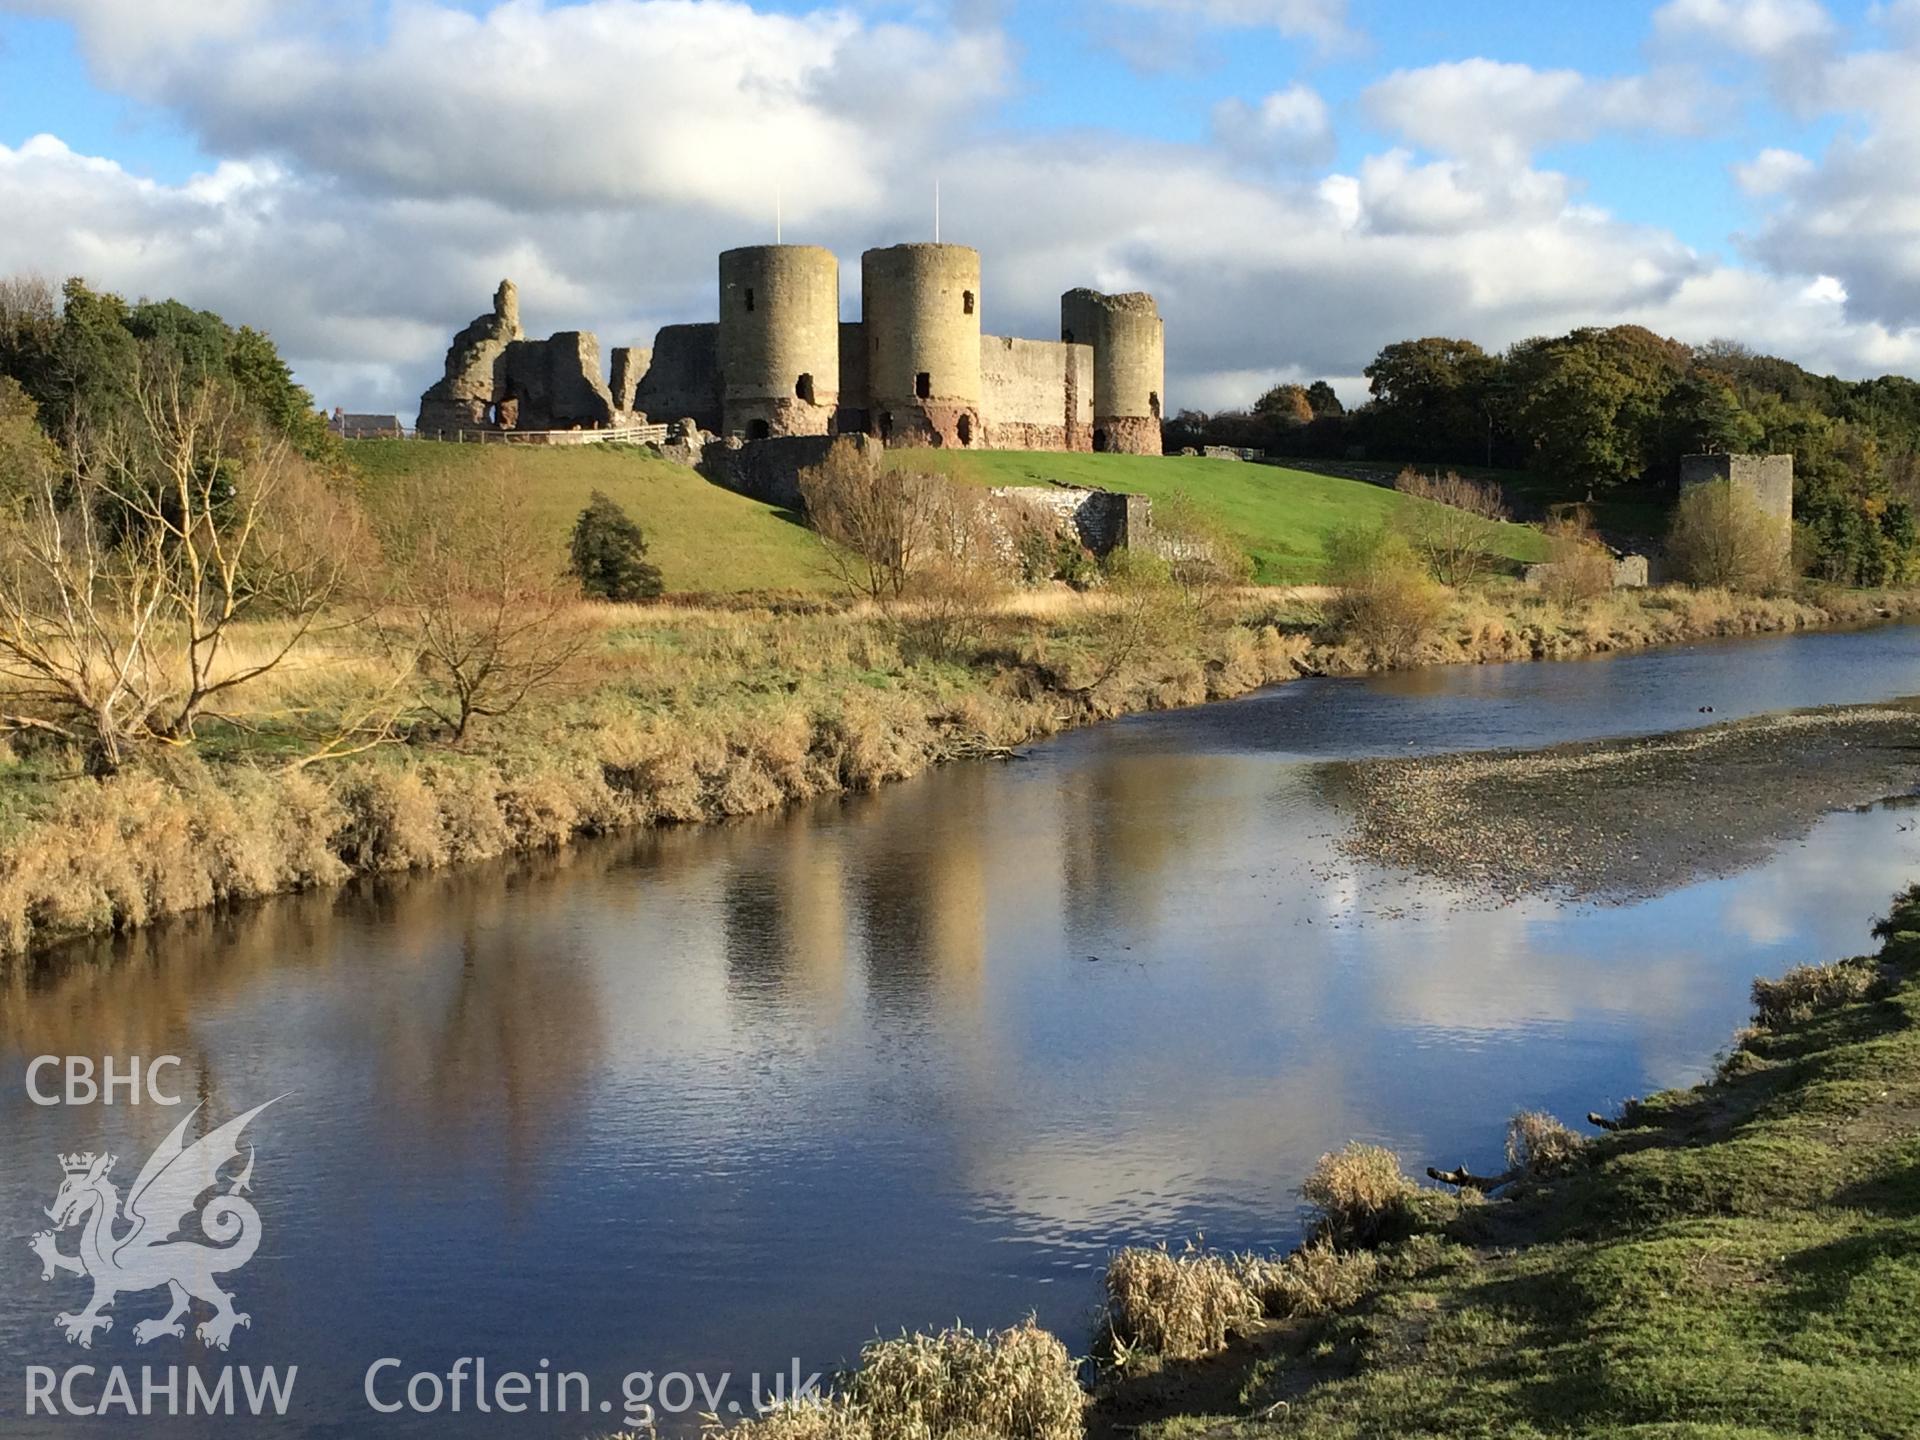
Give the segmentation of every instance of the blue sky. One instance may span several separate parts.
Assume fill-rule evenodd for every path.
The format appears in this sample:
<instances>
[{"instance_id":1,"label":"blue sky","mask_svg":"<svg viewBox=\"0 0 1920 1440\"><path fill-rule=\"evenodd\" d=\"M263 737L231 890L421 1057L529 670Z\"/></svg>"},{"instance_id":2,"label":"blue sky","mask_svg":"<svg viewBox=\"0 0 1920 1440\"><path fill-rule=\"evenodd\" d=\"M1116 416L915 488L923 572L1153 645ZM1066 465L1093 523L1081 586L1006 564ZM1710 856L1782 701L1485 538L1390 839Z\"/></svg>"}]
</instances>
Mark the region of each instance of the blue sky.
<instances>
[{"instance_id":1,"label":"blue sky","mask_svg":"<svg viewBox=\"0 0 1920 1440\"><path fill-rule=\"evenodd\" d=\"M1920 120L1920 0L1670 0L1589 5L1391 0L912 0L832 6L735 0L0 0L0 205L21 220L0 238L0 269L70 270L137 293L165 290L270 327L320 398L404 408L430 378L443 337L481 307L498 273L514 273L535 322L600 328L608 345L711 312L711 253L762 228L771 189L783 190L791 235L834 245L848 271L860 248L921 226L933 174L941 176L949 235L983 248L989 328L1044 335L1052 296L1070 282L1154 288L1168 317L1172 398L1206 406L1235 403L1275 379L1328 376L1349 393L1378 345L1411 333L1464 333L1492 345L1571 324L1636 320L1696 342L1729 332L1817 367L1861 375L1920 364Z\"/></svg>"}]
</instances>

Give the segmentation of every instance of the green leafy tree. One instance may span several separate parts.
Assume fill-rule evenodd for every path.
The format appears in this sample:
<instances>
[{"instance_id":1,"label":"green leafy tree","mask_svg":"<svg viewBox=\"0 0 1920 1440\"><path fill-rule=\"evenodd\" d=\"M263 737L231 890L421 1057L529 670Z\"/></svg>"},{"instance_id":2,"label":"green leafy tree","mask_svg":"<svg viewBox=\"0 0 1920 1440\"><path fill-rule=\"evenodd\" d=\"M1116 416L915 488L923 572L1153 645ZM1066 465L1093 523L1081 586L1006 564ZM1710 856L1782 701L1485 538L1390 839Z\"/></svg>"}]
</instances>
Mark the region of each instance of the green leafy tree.
<instances>
[{"instance_id":1,"label":"green leafy tree","mask_svg":"<svg viewBox=\"0 0 1920 1440\"><path fill-rule=\"evenodd\" d=\"M1469 340L1431 337L1387 345L1365 370L1373 400L1367 411L1369 444L1374 452L1398 458L1471 462L1485 457L1500 417L1504 363Z\"/></svg>"},{"instance_id":2,"label":"green leafy tree","mask_svg":"<svg viewBox=\"0 0 1920 1440\"><path fill-rule=\"evenodd\" d=\"M1304 425L1310 423L1315 416L1307 389L1297 384L1281 384L1270 388L1255 402L1254 413L1258 416L1287 425Z\"/></svg>"},{"instance_id":3,"label":"green leafy tree","mask_svg":"<svg viewBox=\"0 0 1920 1440\"><path fill-rule=\"evenodd\" d=\"M1313 414L1316 418L1339 417L1345 414L1345 408L1331 385L1323 380L1317 380L1307 387L1307 397Z\"/></svg>"},{"instance_id":4,"label":"green leafy tree","mask_svg":"<svg viewBox=\"0 0 1920 1440\"><path fill-rule=\"evenodd\" d=\"M657 596L665 589L660 570L645 559L647 546L641 529L614 500L596 489L574 525L570 542L571 572L579 581L583 592L592 597L619 602L637 601Z\"/></svg>"}]
</instances>

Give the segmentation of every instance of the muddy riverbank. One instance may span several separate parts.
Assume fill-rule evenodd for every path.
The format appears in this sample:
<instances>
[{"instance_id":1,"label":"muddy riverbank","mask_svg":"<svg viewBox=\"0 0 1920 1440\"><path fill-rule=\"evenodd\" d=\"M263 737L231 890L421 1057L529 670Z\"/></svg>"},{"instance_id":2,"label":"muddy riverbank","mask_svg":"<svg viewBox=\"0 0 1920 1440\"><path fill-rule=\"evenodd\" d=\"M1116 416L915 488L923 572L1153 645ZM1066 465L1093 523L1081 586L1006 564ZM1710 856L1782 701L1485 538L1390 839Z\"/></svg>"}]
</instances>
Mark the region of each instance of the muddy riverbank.
<instances>
[{"instance_id":1,"label":"muddy riverbank","mask_svg":"<svg viewBox=\"0 0 1920 1440\"><path fill-rule=\"evenodd\" d=\"M1655 894L1704 876L1733 873L1808 830L1821 814L1920 791L1920 705L1920 701L1799 711L1670 735L1573 743L1539 750L1488 752L1328 765L1323 776L1330 798L1353 814L1353 828L1340 844L1353 855L1510 896L1552 891L1570 898L1624 900Z\"/></svg>"}]
</instances>

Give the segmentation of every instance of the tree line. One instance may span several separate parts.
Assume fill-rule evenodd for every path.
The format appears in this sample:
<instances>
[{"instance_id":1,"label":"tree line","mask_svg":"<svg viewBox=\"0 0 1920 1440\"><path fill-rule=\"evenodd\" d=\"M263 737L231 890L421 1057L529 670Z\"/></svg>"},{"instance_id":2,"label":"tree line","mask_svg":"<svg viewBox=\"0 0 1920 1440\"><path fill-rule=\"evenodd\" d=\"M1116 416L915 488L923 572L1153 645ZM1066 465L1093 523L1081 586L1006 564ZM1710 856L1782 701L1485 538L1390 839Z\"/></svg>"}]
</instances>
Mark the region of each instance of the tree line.
<instances>
[{"instance_id":1,"label":"tree line","mask_svg":"<svg viewBox=\"0 0 1920 1440\"><path fill-rule=\"evenodd\" d=\"M1465 339L1430 336L1386 345L1366 368L1370 399L1349 412L1325 382L1273 386L1249 410L1179 413L1166 428L1169 449L1206 444L1250 445L1280 456L1484 467L1530 471L1547 501L1584 501L1633 490L1671 491L1683 456L1698 453L1791 453L1795 459L1795 556L1807 572L1840 584L1887 584L1911 577L1920 545L1920 383L1898 375L1857 382L1821 375L1728 340L1692 347L1632 324L1527 339L1498 354Z\"/></svg>"}]
</instances>

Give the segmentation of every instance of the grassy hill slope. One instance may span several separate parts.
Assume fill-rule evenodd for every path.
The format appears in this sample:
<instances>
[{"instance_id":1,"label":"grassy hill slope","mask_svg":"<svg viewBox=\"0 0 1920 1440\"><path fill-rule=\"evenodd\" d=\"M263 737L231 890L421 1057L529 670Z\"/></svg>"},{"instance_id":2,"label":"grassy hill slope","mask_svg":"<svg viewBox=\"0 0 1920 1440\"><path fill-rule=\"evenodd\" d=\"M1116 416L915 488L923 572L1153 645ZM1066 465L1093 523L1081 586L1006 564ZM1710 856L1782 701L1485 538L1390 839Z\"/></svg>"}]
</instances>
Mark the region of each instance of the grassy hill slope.
<instances>
[{"instance_id":1,"label":"grassy hill slope","mask_svg":"<svg viewBox=\"0 0 1920 1440\"><path fill-rule=\"evenodd\" d=\"M367 478L367 500L377 511L385 482L432 471L475 472L480 465L507 464L531 495L535 521L563 540L594 489L603 491L625 508L646 533L650 558L660 566L670 591L717 592L827 588L812 535L784 511L715 486L690 469L627 446L532 447L480 446L401 441L354 441L349 456Z\"/></svg>"},{"instance_id":2,"label":"grassy hill slope","mask_svg":"<svg viewBox=\"0 0 1920 1440\"><path fill-rule=\"evenodd\" d=\"M896 463L927 467L984 485L1030 485L1057 482L1143 494L1158 501L1183 491L1241 539L1254 559L1259 583L1310 583L1324 577L1326 536L1343 527L1379 524L1401 510L1429 503L1362 481L1267 465L1189 457L1147 457L1103 454L941 450L896 452ZM1536 529L1511 524L1501 529L1501 551L1512 562L1545 559L1545 541Z\"/></svg>"}]
</instances>

